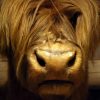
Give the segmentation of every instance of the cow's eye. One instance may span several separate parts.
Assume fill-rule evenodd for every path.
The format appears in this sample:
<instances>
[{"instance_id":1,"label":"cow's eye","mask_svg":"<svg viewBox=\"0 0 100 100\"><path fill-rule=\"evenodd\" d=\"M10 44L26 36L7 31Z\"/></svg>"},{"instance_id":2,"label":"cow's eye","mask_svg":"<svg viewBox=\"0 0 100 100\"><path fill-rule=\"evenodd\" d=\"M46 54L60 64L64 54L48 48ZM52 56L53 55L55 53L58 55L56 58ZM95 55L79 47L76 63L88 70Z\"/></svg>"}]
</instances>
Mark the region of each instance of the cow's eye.
<instances>
[{"instance_id":1,"label":"cow's eye","mask_svg":"<svg viewBox=\"0 0 100 100\"><path fill-rule=\"evenodd\" d=\"M76 28L77 20L80 15L80 14L81 13L77 12L73 14L69 17L69 20L74 29Z\"/></svg>"}]
</instances>

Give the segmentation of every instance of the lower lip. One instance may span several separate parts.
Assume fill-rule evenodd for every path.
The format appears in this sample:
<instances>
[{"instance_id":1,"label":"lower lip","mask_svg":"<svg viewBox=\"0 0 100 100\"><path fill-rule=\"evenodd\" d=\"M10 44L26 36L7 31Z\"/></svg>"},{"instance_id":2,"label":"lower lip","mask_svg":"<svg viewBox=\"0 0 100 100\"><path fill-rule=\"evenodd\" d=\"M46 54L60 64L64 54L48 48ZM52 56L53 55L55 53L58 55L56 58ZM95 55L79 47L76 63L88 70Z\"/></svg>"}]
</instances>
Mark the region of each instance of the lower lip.
<instances>
[{"instance_id":1,"label":"lower lip","mask_svg":"<svg viewBox=\"0 0 100 100\"><path fill-rule=\"evenodd\" d=\"M51 84L42 84L39 88L38 90L40 95L44 96L45 95L51 96L51 95L55 96L53 95L58 96L56 95L61 96L65 96L70 97L73 92L73 90L74 86L71 84L67 83L57 84L58 83L54 84L55 83Z\"/></svg>"}]
</instances>

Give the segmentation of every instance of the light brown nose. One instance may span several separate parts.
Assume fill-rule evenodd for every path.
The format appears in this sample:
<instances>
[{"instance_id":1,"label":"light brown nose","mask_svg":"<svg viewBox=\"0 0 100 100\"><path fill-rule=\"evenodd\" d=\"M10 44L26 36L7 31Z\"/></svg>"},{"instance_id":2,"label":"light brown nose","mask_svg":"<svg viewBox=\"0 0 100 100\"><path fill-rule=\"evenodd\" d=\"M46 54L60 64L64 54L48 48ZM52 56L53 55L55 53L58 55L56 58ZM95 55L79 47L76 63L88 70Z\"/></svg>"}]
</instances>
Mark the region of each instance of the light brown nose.
<instances>
[{"instance_id":1,"label":"light brown nose","mask_svg":"<svg viewBox=\"0 0 100 100\"><path fill-rule=\"evenodd\" d=\"M72 67L74 64L76 60L76 53L73 49L73 51L63 51L49 50L44 50L40 49L35 52L37 60L37 61L40 65L42 67L48 67L52 69L53 70L60 70L67 67Z\"/></svg>"},{"instance_id":2,"label":"light brown nose","mask_svg":"<svg viewBox=\"0 0 100 100\"><path fill-rule=\"evenodd\" d=\"M67 45L55 44L50 47L48 46L44 46L35 50L35 52L36 60L39 66L43 68L43 67L49 69L53 69L51 70L58 71L65 70L65 68L72 67L74 67L78 61L79 56L80 58L79 54L80 56L79 52L76 47L72 47L72 45ZM77 56L78 54L78 58Z\"/></svg>"}]
</instances>

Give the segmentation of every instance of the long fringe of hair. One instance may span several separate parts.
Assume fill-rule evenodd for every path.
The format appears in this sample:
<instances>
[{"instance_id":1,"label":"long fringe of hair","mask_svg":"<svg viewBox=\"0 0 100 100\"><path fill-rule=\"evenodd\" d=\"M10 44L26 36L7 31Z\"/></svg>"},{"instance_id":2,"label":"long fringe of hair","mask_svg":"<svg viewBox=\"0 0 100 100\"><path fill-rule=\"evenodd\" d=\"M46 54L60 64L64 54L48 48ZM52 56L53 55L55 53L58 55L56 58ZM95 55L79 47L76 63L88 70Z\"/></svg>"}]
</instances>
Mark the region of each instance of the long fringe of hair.
<instances>
[{"instance_id":1,"label":"long fringe of hair","mask_svg":"<svg viewBox=\"0 0 100 100\"><path fill-rule=\"evenodd\" d=\"M40 43L39 41L49 39L49 35L46 33L50 32L55 41L58 38L66 39L80 46L83 52L86 59L92 55L93 55L94 51L96 47L100 36L99 29L99 9L97 3L93 0L44 0L3 0L1 5L0 14L0 53L5 54L10 52L7 51L11 50L14 55L14 57L19 61L19 65L26 51L31 47Z\"/></svg>"}]
</instances>

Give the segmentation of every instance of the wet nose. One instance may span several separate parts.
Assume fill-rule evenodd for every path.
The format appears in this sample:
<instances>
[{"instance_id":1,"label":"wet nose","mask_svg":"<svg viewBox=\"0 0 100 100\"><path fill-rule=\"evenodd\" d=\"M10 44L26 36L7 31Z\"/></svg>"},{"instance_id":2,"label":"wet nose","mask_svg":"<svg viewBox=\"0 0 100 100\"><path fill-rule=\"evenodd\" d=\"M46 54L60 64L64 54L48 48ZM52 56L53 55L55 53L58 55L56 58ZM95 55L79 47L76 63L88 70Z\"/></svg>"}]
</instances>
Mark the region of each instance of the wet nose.
<instances>
[{"instance_id":1,"label":"wet nose","mask_svg":"<svg viewBox=\"0 0 100 100\"><path fill-rule=\"evenodd\" d=\"M51 50L47 49L49 50L43 49L38 49L35 51L35 55L37 60L37 63L41 66L39 67L43 67L57 71L61 71L61 70L69 67L73 67L75 64L77 60L76 61L77 57L77 52L74 48L74 50L60 50L53 48L55 49L49 49Z\"/></svg>"}]
</instances>

